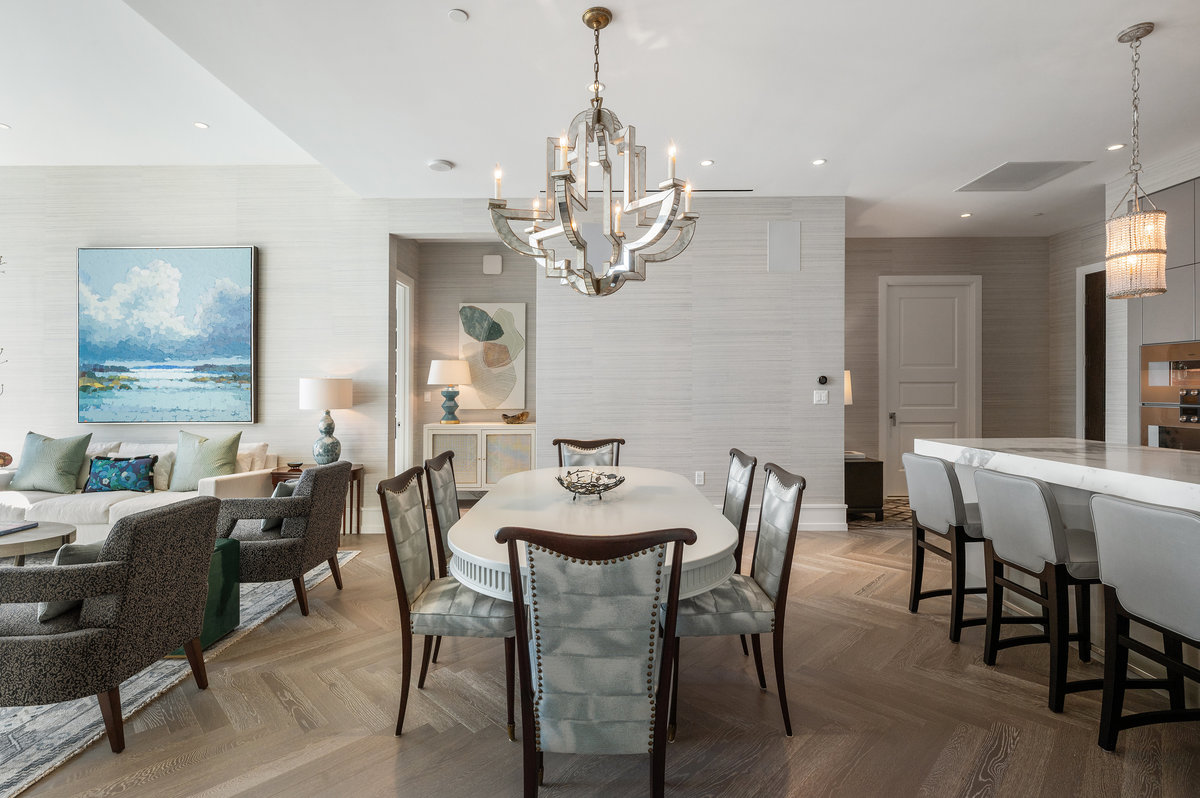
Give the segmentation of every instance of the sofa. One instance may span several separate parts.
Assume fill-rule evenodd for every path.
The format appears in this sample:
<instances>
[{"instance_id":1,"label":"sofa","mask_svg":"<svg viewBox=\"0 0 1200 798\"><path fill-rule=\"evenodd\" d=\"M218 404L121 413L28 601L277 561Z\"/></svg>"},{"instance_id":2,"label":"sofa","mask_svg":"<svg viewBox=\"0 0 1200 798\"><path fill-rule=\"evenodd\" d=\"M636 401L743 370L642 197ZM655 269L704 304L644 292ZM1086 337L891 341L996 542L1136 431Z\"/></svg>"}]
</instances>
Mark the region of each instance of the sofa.
<instances>
[{"instance_id":1,"label":"sofa","mask_svg":"<svg viewBox=\"0 0 1200 798\"><path fill-rule=\"evenodd\" d=\"M9 487L17 467L0 468L0 522L28 521L69 523L76 526L76 542L87 543L105 540L114 523L128 515L201 496L224 498L249 498L270 496L273 490L271 472L278 464L278 456L268 452L266 443L243 443L239 445L235 473L199 479L196 491L168 491L175 456L176 444L148 444L132 442L109 441L90 443L80 469L74 493L62 494L36 490L13 490ZM87 480L92 458L100 456L135 457L144 455L158 455L154 473L154 492L142 492L122 490L87 493L81 492Z\"/></svg>"}]
</instances>

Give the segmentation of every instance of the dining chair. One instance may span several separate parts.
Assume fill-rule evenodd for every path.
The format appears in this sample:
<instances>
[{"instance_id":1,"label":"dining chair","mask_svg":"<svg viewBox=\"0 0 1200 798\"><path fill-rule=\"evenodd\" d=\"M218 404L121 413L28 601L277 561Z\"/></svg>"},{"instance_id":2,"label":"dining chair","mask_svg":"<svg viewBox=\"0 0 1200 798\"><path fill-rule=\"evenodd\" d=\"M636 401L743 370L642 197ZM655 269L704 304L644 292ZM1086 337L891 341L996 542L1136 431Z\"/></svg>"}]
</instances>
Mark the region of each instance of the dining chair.
<instances>
[{"instance_id":1,"label":"dining chair","mask_svg":"<svg viewBox=\"0 0 1200 798\"><path fill-rule=\"evenodd\" d=\"M1195 577L1200 564L1200 514L1099 494L1090 497L1105 602L1105 665L1101 716L1098 743L1105 750L1114 751L1121 730L1149 724L1200 720L1200 708L1186 709L1184 677L1200 683L1200 670L1183 660L1183 644L1200 649L1200 582ZM1125 690L1130 688L1167 688L1170 709L1122 715ZM1167 679L1128 679L1129 651L1139 654L1167 669ZM1130 635L1131 620L1162 634L1162 652Z\"/></svg>"},{"instance_id":2,"label":"dining chair","mask_svg":"<svg viewBox=\"0 0 1200 798\"><path fill-rule=\"evenodd\" d=\"M544 753L601 754L651 754L651 795L662 797L665 779L665 712L672 668L672 639L677 609L683 547L696 541L696 533L689 529L668 529L614 536L582 536L517 527L500 528L495 540L508 546L510 584L525 588L513 590L521 690L524 796L534 798L544 777ZM663 618L664 638L659 637L660 610ZM522 562L528 560L527 576L522 575Z\"/></svg>"},{"instance_id":3,"label":"dining chair","mask_svg":"<svg viewBox=\"0 0 1200 798\"><path fill-rule=\"evenodd\" d=\"M1063 712L1066 694L1102 688L1100 679L1067 680L1068 641L1078 641L1078 658L1085 663L1091 659L1090 586L1100 584L1095 535L1091 530L1065 527L1057 502L1047 483L1032 478L979 469L974 477L985 539L985 574L987 589L987 614L984 657L985 664L993 666L999 649L1037 643L1050 643L1049 708L1055 712ZM1042 617L1031 621L1044 624L1045 633L1000 639L1001 616L1005 589L1042 607ZM1036 591L1005 576L1005 567L1039 580ZM1077 632L1070 633L1069 590L1075 588Z\"/></svg>"},{"instance_id":4,"label":"dining chair","mask_svg":"<svg viewBox=\"0 0 1200 798\"><path fill-rule=\"evenodd\" d=\"M401 618L402 666L401 700L395 735L401 735L407 705L411 675L413 635L423 635L422 660L417 687L423 690L430 660L432 638L446 636L504 638L508 737L512 741L515 732L513 695L514 679L515 627L512 603L480 594L451 577L436 577L431 553L421 480L423 469L418 466L377 484L377 492L380 497L389 554Z\"/></svg>"},{"instance_id":5,"label":"dining chair","mask_svg":"<svg viewBox=\"0 0 1200 798\"><path fill-rule=\"evenodd\" d=\"M908 452L901 456L907 483L912 525L912 558L909 599L909 612L917 613L921 600L941 596L949 596L951 600L949 638L952 642L959 643L962 627L986 624L986 616L964 620L965 595L986 593L986 587L967 588L965 584L967 547L972 544L983 544L984 538L978 503L965 503L953 464L939 458ZM923 591L924 559L926 551L949 561L951 568L951 587ZM944 541L946 548L936 545L928 536Z\"/></svg>"},{"instance_id":6,"label":"dining chair","mask_svg":"<svg viewBox=\"0 0 1200 798\"><path fill-rule=\"evenodd\" d=\"M729 452L730 460L722 509L723 516L737 529L737 545L734 552L735 573L741 573L743 548L757 459L736 448L731 448ZM739 636L744 656L750 655L745 634Z\"/></svg>"},{"instance_id":7,"label":"dining chair","mask_svg":"<svg viewBox=\"0 0 1200 798\"><path fill-rule=\"evenodd\" d=\"M780 705L787 736L792 736L783 665L783 649L786 602L805 480L773 463L764 466L764 489L750 575L735 573L727 581L707 592L680 601L674 639L675 652L668 739L674 740L678 702L680 637L750 635L760 689L767 690L762 661L760 634L772 633L775 672Z\"/></svg>"},{"instance_id":8,"label":"dining chair","mask_svg":"<svg viewBox=\"0 0 1200 798\"><path fill-rule=\"evenodd\" d=\"M591 440L556 438L551 443L558 449L559 467L611 466L619 466L620 447L625 444L624 438L607 438Z\"/></svg>"},{"instance_id":9,"label":"dining chair","mask_svg":"<svg viewBox=\"0 0 1200 798\"><path fill-rule=\"evenodd\" d=\"M448 532L460 518L460 511L453 463L454 453L451 449L426 460L424 464L426 482L428 489L433 525L438 577L446 577L452 555L448 543ZM435 638L432 660L436 664L440 649L441 640L439 636Z\"/></svg>"}]
</instances>

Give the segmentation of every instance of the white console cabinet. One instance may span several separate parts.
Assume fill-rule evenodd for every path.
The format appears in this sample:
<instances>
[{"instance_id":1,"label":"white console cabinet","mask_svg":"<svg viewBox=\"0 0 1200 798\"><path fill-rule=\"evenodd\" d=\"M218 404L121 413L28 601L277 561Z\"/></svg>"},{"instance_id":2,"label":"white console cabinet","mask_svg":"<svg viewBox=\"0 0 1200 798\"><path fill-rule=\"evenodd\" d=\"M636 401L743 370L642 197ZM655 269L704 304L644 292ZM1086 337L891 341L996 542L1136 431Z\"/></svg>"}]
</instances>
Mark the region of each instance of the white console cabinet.
<instances>
[{"instance_id":1,"label":"white console cabinet","mask_svg":"<svg viewBox=\"0 0 1200 798\"><path fill-rule=\"evenodd\" d=\"M514 425L486 422L473 422L454 425L434 423L424 425L423 453L426 460L448 450L455 452L453 463L457 488L465 490L487 491L505 476L518 472L532 469L536 450L536 429L533 423Z\"/></svg>"}]
</instances>

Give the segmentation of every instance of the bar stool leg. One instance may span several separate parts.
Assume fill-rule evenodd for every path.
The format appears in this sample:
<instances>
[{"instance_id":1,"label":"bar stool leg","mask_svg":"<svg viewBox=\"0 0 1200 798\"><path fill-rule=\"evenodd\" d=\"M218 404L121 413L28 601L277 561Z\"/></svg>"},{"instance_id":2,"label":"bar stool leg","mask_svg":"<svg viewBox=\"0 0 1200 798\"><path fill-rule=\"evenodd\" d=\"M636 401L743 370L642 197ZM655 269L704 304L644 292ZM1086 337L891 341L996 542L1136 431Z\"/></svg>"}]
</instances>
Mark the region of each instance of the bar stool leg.
<instances>
[{"instance_id":1,"label":"bar stool leg","mask_svg":"<svg viewBox=\"0 0 1200 798\"><path fill-rule=\"evenodd\" d=\"M1050 566L1046 572L1046 582L1048 597L1050 601L1049 624L1050 666L1049 707L1053 712L1060 713L1064 710L1067 675L1067 656L1069 637L1070 615L1067 585L1061 581L1061 566Z\"/></svg>"},{"instance_id":2,"label":"bar stool leg","mask_svg":"<svg viewBox=\"0 0 1200 798\"><path fill-rule=\"evenodd\" d=\"M1081 662L1091 662L1091 631L1090 620L1091 616L1090 585L1077 583L1074 587L1076 602L1076 620L1079 637L1078 644L1078 657Z\"/></svg>"},{"instance_id":3,"label":"bar stool leg","mask_svg":"<svg viewBox=\"0 0 1200 798\"><path fill-rule=\"evenodd\" d=\"M1128 635L1130 622L1117 611L1115 591L1109 587L1105 587L1105 655L1102 706L1098 739L1099 746L1108 751L1114 751L1119 733L1128 664L1128 650L1121 645L1119 640L1122 635Z\"/></svg>"},{"instance_id":4,"label":"bar stool leg","mask_svg":"<svg viewBox=\"0 0 1200 798\"><path fill-rule=\"evenodd\" d=\"M1168 670L1167 677L1168 685L1167 689L1170 700L1170 709L1175 710L1181 710L1185 708L1184 678L1178 671ZM1178 662L1182 662L1183 656L1182 644L1180 640L1163 633L1163 645L1164 653L1171 659Z\"/></svg>"},{"instance_id":5,"label":"bar stool leg","mask_svg":"<svg viewBox=\"0 0 1200 798\"><path fill-rule=\"evenodd\" d=\"M951 642L959 643L964 613L965 565L965 542L962 538L962 533L956 528L951 530L950 540L951 582L951 609L949 638Z\"/></svg>"},{"instance_id":6,"label":"bar stool leg","mask_svg":"<svg viewBox=\"0 0 1200 798\"><path fill-rule=\"evenodd\" d=\"M1003 566L996 560L990 541L985 541L986 570L986 585L987 613L985 629L985 639L984 662L990 666L995 666L1000 634L1003 599L1003 589L995 580L1002 575Z\"/></svg>"},{"instance_id":7,"label":"bar stool leg","mask_svg":"<svg viewBox=\"0 0 1200 798\"><path fill-rule=\"evenodd\" d=\"M910 587L909 609L910 613L917 613L922 584L923 570L925 552L920 543L924 542L924 530L918 525L914 516L912 522L913 527L912 534L912 565Z\"/></svg>"}]
</instances>

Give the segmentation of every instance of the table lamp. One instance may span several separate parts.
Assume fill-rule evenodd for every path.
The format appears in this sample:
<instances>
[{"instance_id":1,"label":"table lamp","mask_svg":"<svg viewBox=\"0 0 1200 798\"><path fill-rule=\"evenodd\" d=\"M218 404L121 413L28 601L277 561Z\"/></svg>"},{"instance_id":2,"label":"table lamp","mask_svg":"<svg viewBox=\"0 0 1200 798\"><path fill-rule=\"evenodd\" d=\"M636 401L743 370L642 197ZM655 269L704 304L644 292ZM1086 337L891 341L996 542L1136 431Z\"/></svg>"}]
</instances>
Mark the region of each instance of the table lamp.
<instances>
[{"instance_id":1,"label":"table lamp","mask_svg":"<svg viewBox=\"0 0 1200 798\"><path fill-rule=\"evenodd\" d=\"M849 370L844 370L844 405L849 406L853 404L853 399L851 373Z\"/></svg>"},{"instance_id":2,"label":"table lamp","mask_svg":"<svg viewBox=\"0 0 1200 798\"><path fill-rule=\"evenodd\" d=\"M330 414L330 409L347 409L352 407L352 380L348 378L302 378L299 382L299 409L324 409L324 414L317 427L322 436L313 444L313 453L315 462L322 465L340 460L341 444L333 435L335 425Z\"/></svg>"},{"instance_id":3,"label":"table lamp","mask_svg":"<svg viewBox=\"0 0 1200 798\"><path fill-rule=\"evenodd\" d=\"M461 423L455 414L459 406L455 400L459 394L454 386L472 384L468 361L458 360L432 360L428 378L428 385L443 385L447 386L441 393L444 398L442 405L444 414L439 423L446 424L456 424Z\"/></svg>"}]
</instances>

